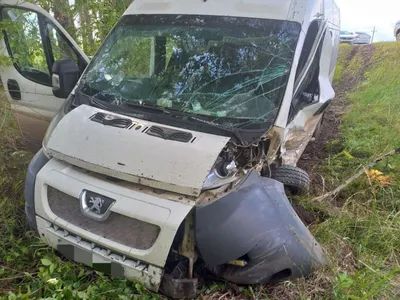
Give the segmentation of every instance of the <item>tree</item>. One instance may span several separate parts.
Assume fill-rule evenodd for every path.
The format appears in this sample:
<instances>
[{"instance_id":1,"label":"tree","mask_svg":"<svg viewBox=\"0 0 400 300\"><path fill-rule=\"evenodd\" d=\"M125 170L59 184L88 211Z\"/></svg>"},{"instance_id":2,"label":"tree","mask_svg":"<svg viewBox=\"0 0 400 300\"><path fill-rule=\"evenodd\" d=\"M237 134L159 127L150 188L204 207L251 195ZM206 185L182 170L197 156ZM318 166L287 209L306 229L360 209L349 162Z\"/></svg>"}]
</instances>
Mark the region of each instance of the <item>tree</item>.
<instances>
[{"instance_id":1,"label":"tree","mask_svg":"<svg viewBox=\"0 0 400 300\"><path fill-rule=\"evenodd\" d=\"M76 29L74 20L73 11L70 6L68 0L53 0L52 3L52 10L55 18L69 33L75 40L76 38Z\"/></svg>"}]
</instances>

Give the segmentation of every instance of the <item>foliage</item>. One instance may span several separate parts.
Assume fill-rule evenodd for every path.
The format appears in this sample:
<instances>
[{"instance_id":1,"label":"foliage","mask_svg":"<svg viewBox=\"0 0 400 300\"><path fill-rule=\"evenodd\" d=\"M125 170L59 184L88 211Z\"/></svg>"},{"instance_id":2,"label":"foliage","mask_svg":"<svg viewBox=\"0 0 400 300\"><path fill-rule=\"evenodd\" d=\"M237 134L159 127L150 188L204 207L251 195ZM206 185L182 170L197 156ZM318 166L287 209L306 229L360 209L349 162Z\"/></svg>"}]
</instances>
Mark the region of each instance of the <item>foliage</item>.
<instances>
[{"instance_id":1,"label":"foliage","mask_svg":"<svg viewBox=\"0 0 400 300\"><path fill-rule=\"evenodd\" d=\"M38 15L29 11L24 11L11 8L6 8L2 10L2 14L8 13L13 14L20 22L14 22L10 19L5 19L1 22L7 32L7 39L13 54L14 62L18 62L20 66L28 66L42 71L46 71L47 65L44 50L41 45L42 41L40 37Z\"/></svg>"},{"instance_id":2,"label":"foliage","mask_svg":"<svg viewBox=\"0 0 400 300\"><path fill-rule=\"evenodd\" d=\"M10 30L14 31L18 29L13 26L17 26L19 25L15 25L10 22L6 20L2 20L4 21L0 21L0 31L3 32L3 30ZM0 69L12 65L12 62L8 55L0 54Z\"/></svg>"},{"instance_id":3,"label":"foliage","mask_svg":"<svg viewBox=\"0 0 400 300\"><path fill-rule=\"evenodd\" d=\"M373 170L366 171L366 173L371 182L377 183L382 186L387 186L392 184L392 180L391 180L390 176L385 175L380 171L372 169Z\"/></svg>"},{"instance_id":4,"label":"foliage","mask_svg":"<svg viewBox=\"0 0 400 300\"><path fill-rule=\"evenodd\" d=\"M93 56L101 43L129 5L131 4L132 0L90 0L92 1L76 0L71 5L68 0L35 0L34 2L53 14L56 19L61 23L68 32L80 45L88 56Z\"/></svg>"}]
</instances>

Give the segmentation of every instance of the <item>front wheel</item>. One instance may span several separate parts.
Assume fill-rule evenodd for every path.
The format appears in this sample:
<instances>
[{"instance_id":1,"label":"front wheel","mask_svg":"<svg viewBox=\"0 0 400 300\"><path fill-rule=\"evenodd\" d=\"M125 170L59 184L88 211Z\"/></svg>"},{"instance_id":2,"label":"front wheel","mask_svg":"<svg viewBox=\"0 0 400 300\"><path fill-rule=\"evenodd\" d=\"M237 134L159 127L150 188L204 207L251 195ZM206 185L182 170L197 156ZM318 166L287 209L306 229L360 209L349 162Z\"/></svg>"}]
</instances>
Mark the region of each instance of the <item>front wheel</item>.
<instances>
[{"instance_id":1,"label":"front wheel","mask_svg":"<svg viewBox=\"0 0 400 300\"><path fill-rule=\"evenodd\" d=\"M400 31L398 31L396 35L396 40L399 41L400 41Z\"/></svg>"},{"instance_id":2,"label":"front wheel","mask_svg":"<svg viewBox=\"0 0 400 300\"><path fill-rule=\"evenodd\" d=\"M307 172L297 167L287 165L283 165L278 168L274 170L271 177L276 180L284 184L285 188L292 194L296 195L309 190L310 180L309 176Z\"/></svg>"}]
</instances>

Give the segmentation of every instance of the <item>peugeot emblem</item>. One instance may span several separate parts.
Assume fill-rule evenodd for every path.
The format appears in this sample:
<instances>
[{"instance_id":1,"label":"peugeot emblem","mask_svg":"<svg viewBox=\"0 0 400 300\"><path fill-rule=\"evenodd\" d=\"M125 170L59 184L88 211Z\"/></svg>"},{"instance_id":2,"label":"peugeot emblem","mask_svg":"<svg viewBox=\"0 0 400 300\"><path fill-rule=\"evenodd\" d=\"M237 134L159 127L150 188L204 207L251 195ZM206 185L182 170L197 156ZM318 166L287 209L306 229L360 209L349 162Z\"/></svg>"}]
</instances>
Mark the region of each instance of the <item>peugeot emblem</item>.
<instances>
[{"instance_id":1,"label":"peugeot emblem","mask_svg":"<svg viewBox=\"0 0 400 300\"><path fill-rule=\"evenodd\" d=\"M89 210L98 214L99 215L101 215L101 208L103 207L104 201L105 200L100 197L90 197L89 204L92 206L89 206Z\"/></svg>"},{"instance_id":2,"label":"peugeot emblem","mask_svg":"<svg viewBox=\"0 0 400 300\"><path fill-rule=\"evenodd\" d=\"M100 222L107 220L111 213L111 209L115 202L115 200L110 198L90 191L84 190L80 196L80 202L81 212L87 217Z\"/></svg>"}]
</instances>

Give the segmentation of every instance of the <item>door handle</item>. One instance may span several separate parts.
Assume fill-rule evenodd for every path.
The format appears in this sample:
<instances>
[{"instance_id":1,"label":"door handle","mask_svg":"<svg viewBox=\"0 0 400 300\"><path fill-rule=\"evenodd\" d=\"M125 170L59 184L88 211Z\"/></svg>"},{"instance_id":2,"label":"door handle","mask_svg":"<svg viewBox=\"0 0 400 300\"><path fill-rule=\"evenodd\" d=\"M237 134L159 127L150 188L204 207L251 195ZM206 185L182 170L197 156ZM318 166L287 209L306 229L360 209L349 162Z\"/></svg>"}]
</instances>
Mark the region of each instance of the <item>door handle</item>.
<instances>
[{"instance_id":1,"label":"door handle","mask_svg":"<svg viewBox=\"0 0 400 300\"><path fill-rule=\"evenodd\" d=\"M21 91L19 85L17 81L13 79L9 79L7 82L8 91L10 95L13 100L21 100Z\"/></svg>"}]
</instances>

